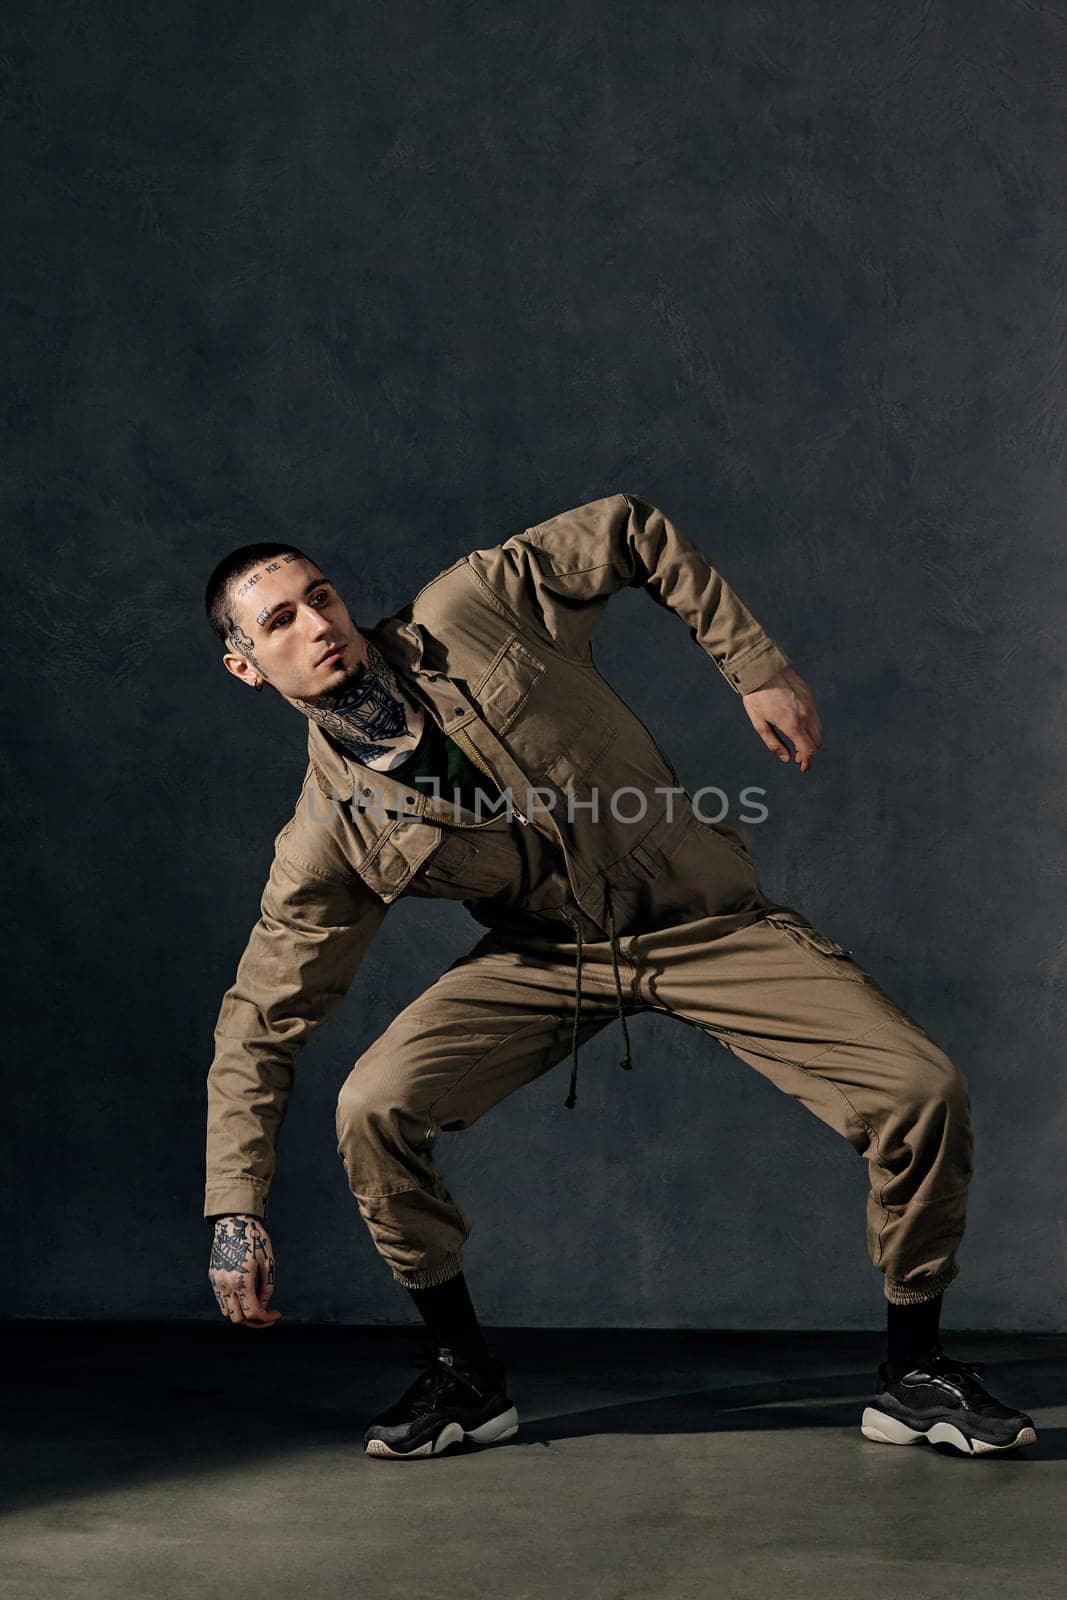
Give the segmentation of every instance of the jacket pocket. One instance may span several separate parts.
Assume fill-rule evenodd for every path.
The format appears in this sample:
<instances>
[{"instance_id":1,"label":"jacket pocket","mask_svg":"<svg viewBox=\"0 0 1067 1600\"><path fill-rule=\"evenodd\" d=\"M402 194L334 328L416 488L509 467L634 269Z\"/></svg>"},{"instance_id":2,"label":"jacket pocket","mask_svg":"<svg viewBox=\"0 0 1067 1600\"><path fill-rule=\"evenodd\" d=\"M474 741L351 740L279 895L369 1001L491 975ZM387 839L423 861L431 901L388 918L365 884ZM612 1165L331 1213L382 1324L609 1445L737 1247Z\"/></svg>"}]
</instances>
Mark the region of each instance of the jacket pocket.
<instances>
[{"instance_id":1,"label":"jacket pocket","mask_svg":"<svg viewBox=\"0 0 1067 1600\"><path fill-rule=\"evenodd\" d=\"M424 874L428 876L432 874L452 879L466 875L478 854L478 848L474 843L458 835L445 834L439 846L429 858L423 869Z\"/></svg>"},{"instance_id":2,"label":"jacket pocket","mask_svg":"<svg viewBox=\"0 0 1067 1600\"><path fill-rule=\"evenodd\" d=\"M349 838L349 866L379 898L389 904L404 892L409 882L429 856L438 846L441 830L435 825L412 820L388 826L371 847L353 831Z\"/></svg>"},{"instance_id":3,"label":"jacket pocket","mask_svg":"<svg viewBox=\"0 0 1067 1600\"><path fill-rule=\"evenodd\" d=\"M453 833L447 833L440 844L412 880L411 889L448 898L481 899L518 893L522 880L522 857L510 830L482 830L478 842Z\"/></svg>"},{"instance_id":4,"label":"jacket pocket","mask_svg":"<svg viewBox=\"0 0 1067 1600\"><path fill-rule=\"evenodd\" d=\"M547 665L522 643L517 634L511 633L499 648L482 677L472 688L471 695L495 731L501 735L510 728L533 690L540 683Z\"/></svg>"},{"instance_id":5,"label":"jacket pocket","mask_svg":"<svg viewBox=\"0 0 1067 1600\"><path fill-rule=\"evenodd\" d=\"M618 727L612 723L605 721L602 708L593 702L587 702L572 709L570 713L560 716L560 731L564 741L564 749L544 769L546 777L554 784L565 788L569 777L585 778L594 776L598 765L618 735Z\"/></svg>"}]
</instances>

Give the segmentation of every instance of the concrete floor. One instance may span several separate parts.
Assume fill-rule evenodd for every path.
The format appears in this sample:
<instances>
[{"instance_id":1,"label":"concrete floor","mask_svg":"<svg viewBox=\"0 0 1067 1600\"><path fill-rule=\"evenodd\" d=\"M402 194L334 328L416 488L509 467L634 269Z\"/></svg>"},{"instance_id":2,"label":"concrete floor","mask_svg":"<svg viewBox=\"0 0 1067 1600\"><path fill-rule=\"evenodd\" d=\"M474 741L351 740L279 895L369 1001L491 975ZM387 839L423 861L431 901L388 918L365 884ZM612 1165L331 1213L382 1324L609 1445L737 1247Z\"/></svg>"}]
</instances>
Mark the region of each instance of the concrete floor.
<instances>
[{"instance_id":1,"label":"concrete floor","mask_svg":"<svg viewBox=\"0 0 1067 1600\"><path fill-rule=\"evenodd\" d=\"M1067 1338L944 1335L949 1353L986 1362L990 1388L1035 1416L1038 1446L1002 1458L966 1458L938 1447L896 1448L864 1441L857 1425L882 1344L874 1334L754 1335L648 1331L489 1330L491 1346L506 1360L521 1427L513 1440L481 1450L469 1445L431 1461L401 1463L367 1459L360 1444L364 1422L412 1380L422 1336L417 1326L362 1328L285 1326L259 1332L215 1325L9 1323L3 1376L5 1436L0 1588L2 1599L237 1600L245 1596L444 1600L570 1600L658 1600L841 1597L864 1594L1041 1600L1065 1594Z\"/></svg>"}]
</instances>

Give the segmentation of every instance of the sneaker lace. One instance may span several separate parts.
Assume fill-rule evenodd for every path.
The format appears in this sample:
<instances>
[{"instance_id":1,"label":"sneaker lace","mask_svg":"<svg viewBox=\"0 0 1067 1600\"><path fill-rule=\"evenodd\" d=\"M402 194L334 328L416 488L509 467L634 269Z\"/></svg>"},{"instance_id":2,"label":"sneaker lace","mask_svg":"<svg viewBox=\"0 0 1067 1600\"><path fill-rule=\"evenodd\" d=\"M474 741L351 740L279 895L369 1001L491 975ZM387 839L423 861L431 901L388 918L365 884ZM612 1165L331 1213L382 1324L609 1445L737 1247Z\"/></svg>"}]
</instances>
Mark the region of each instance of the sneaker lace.
<instances>
[{"instance_id":1,"label":"sneaker lace","mask_svg":"<svg viewBox=\"0 0 1067 1600\"><path fill-rule=\"evenodd\" d=\"M951 1380L966 1398L968 1403L977 1413L992 1416L1004 1415L1012 1410L992 1395L981 1380L985 1372L985 1362L964 1362L947 1355L936 1345L931 1359L924 1363L924 1368L932 1375L942 1375Z\"/></svg>"},{"instance_id":2,"label":"sneaker lace","mask_svg":"<svg viewBox=\"0 0 1067 1600\"><path fill-rule=\"evenodd\" d=\"M410 1364L424 1369L412 1387L410 1404L411 1414L424 1414L435 1409L448 1389L457 1384L470 1393L480 1396L481 1392L475 1383L466 1377L462 1371L445 1360L437 1351L430 1353L420 1353L412 1357Z\"/></svg>"},{"instance_id":3,"label":"sneaker lace","mask_svg":"<svg viewBox=\"0 0 1067 1600\"><path fill-rule=\"evenodd\" d=\"M972 1383L984 1392L984 1387L979 1380L985 1372L985 1362L964 1362L945 1354L939 1345L935 1345L930 1361L926 1364L929 1371L942 1373Z\"/></svg>"}]
</instances>

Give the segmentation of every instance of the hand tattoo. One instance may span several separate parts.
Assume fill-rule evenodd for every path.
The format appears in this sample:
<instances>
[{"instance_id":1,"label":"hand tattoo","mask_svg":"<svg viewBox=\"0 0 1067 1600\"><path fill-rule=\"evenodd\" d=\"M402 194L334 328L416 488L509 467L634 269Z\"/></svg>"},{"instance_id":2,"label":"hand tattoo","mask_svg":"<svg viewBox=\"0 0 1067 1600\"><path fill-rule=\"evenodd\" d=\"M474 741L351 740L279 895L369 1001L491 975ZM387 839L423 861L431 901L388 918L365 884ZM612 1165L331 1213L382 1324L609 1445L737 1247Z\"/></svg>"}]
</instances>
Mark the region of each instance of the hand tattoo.
<instances>
[{"instance_id":1,"label":"hand tattoo","mask_svg":"<svg viewBox=\"0 0 1067 1600\"><path fill-rule=\"evenodd\" d=\"M215 1225L209 1270L242 1273L262 1260L267 1266L267 1282L274 1284L274 1266L273 1255L268 1246L267 1238L258 1219L238 1215L219 1217Z\"/></svg>"}]
</instances>

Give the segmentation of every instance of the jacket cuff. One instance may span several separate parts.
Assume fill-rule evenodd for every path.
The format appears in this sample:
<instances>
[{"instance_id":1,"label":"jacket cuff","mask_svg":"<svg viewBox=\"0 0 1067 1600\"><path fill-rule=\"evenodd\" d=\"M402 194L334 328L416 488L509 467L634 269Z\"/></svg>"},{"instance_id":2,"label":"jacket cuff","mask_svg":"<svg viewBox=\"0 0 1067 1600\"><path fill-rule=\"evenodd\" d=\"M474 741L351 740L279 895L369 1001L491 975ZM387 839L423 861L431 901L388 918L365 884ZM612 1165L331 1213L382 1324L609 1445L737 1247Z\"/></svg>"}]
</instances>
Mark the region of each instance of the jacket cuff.
<instances>
[{"instance_id":1,"label":"jacket cuff","mask_svg":"<svg viewBox=\"0 0 1067 1600\"><path fill-rule=\"evenodd\" d=\"M221 1180L206 1187L203 1214L206 1219L221 1214L243 1213L253 1215L261 1219L265 1217L267 1206L267 1186L257 1179L238 1179Z\"/></svg>"},{"instance_id":2,"label":"jacket cuff","mask_svg":"<svg viewBox=\"0 0 1067 1600\"><path fill-rule=\"evenodd\" d=\"M759 688L779 671L790 664L790 660L778 645L768 636L741 654L717 665L738 694L742 695L750 693Z\"/></svg>"}]
</instances>

